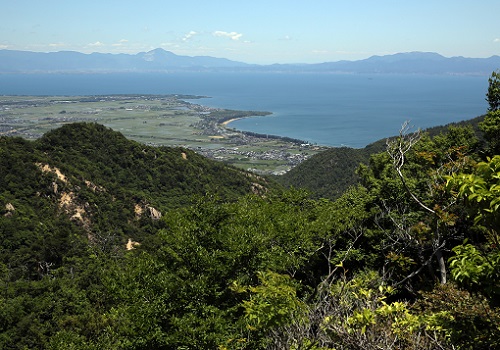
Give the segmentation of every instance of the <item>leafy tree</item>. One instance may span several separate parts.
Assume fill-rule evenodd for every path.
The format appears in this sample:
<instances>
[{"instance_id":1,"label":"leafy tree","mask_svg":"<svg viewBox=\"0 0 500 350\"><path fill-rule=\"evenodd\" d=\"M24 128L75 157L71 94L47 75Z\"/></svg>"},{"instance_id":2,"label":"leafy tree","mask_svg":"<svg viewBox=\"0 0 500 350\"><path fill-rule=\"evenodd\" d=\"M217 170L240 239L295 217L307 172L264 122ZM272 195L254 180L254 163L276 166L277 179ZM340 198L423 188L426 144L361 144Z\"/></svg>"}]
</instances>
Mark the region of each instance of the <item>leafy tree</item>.
<instances>
[{"instance_id":1,"label":"leafy tree","mask_svg":"<svg viewBox=\"0 0 500 350\"><path fill-rule=\"evenodd\" d=\"M498 214L500 207L500 155L497 155L484 162L480 162L476 165L473 173L455 173L447 177L447 188L457 197L465 199L470 209L476 223L481 223L490 230L498 234L500 230L500 217Z\"/></svg>"},{"instance_id":2,"label":"leafy tree","mask_svg":"<svg viewBox=\"0 0 500 350\"><path fill-rule=\"evenodd\" d=\"M486 100L488 101L489 107L488 111L493 112L499 110L500 106L500 71L492 72L492 73L488 81L489 84L488 89L486 96Z\"/></svg>"},{"instance_id":3,"label":"leafy tree","mask_svg":"<svg viewBox=\"0 0 500 350\"><path fill-rule=\"evenodd\" d=\"M257 338L264 338L263 342L260 346L269 346L268 342L272 336L273 331L288 324L306 322L306 304L297 297L296 288L298 284L287 275L278 274L270 271L258 272L259 285L255 286L240 286L236 281L231 285L231 289L238 293L245 293L249 294L249 299L243 301L242 306L244 309L244 317L249 334L245 342L250 342L258 334Z\"/></svg>"},{"instance_id":4,"label":"leafy tree","mask_svg":"<svg viewBox=\"0 0 500 350\"><path fill-rule=\"evenodd\" d=\"M488 143L489 148L488 150L490 155L500 154L500 110L499 109L493 111L489 111L486 115L484 119L480 124L481 129L484 133L485 138Z\"/></svg>"},{"instance_id":5,"label":"leafy tree","mask_svg":"<svg viewBox=\"0 0 500 350\"><path fill-rule=\"evenodd\" d=\"M485 293L491 297L500 295L499 273L500 267L500 154L483 162L478 163L472 173L456 173L448 177L447 188L455 197L464 201L469 211L469 215L473 218L475 223L484 234L484 238L471 243L465 243L454 248L455 256L450 259L453 277L465 285L478 287Z\"/></svg>"},{"instance_id":6,"label":"leafy tree","mask_svg":"<svg viewBox=\"0 0 500 350\"><path fill-rule=\"evenodd\" d=\"M494 155L500 153L500 71L497 71L492 73L492 74L488 81L489 81L488 91L486 95L486 99L489 105L488 112L485 117L484 121L479 125L485 134L485 139L489 142L490 154Z\"/></svg>"},{"instance_id":7,"label":"leafy tree","mask_svg":"<svg viewBox=\"0 0 500 350\"><path fill-rule=\"evenodd\" d=\"M500 285L498 281L500 277L500 251L497 249L489 249L485 251L469 243L464 243L453 248L454 256L450 258L450 266L453 279L462 285L474 291L480 291L489 297L497 305L493 298L500 296Z\"/></svg>"}]
</instances>

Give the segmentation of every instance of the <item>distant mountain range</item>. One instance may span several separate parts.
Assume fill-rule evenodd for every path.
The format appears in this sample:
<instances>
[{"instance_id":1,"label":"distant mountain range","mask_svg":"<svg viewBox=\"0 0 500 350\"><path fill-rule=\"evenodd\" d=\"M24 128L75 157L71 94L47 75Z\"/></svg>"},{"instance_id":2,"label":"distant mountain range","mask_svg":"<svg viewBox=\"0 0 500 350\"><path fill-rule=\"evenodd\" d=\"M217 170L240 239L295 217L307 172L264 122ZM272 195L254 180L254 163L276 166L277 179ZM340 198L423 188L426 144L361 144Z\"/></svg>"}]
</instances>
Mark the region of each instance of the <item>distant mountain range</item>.
<instances>
[{"instance_id":1,"label":"distant mountain range","mask_svg":"<svg viewBox=\"0 0 500 350\"><path fill-rule=\"evenodd\" d=\"M357 73L382 74L386 73L403 74L448 74L471 75L490 75L492 71L500 69L500 56L494 56L487 58L476 58L454 57L448 58L436 53L424 52L412 52L381 56L373 56L364 60L328 62L317 64L284 64L262 65L249 64L226 59L207 56L183 56L161 49L157 49L147 52L141 52L137 54L109 54L97 53L87 54L71 51L65 51L45 53L28 51L0 50L0 73L100 73L123 72L158 72L191 71L252 71L275 72L310 72L333 73Z\"/></svg>"},{"instance_id":2,"label":"distant mountain range","mask_svg":"<svg viewBox=\"0 0 500 350\"><path fill-rule=\"evenodd\" d=\"M245 68L250 65L221 58L217 58L206 56L181 56L162 49L157 49L147 52L141 52L135 55L127 54L109 54L97 53L87 54L71 51L65 51L45 53L26 51L0 50L0 73L28 73L39 72L46 73L69 72L95 73L124 72L180 71L184 70L195 71L203 70Z\"/></svg>"}]
</instances>

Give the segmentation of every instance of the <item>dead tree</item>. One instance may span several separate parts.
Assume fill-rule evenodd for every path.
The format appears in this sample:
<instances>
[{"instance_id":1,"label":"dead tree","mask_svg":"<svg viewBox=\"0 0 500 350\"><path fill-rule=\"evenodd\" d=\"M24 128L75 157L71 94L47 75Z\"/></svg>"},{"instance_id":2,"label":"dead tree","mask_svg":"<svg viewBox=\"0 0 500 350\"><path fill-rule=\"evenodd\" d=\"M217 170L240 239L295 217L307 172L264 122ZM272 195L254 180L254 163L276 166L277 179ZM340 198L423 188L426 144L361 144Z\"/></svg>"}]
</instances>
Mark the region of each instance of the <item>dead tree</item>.
<instances>
[{"instance_id":1,"label":"dead tree","mask_svg":"<svg viewBox=\"0 0 500 350\"><path fill-rule=\"evenodd\" d=\"M387 139L387 152L392 160L393 166L401 181L404 188L414 202L418 204L423 209L434 217L434 227L432 247L433 249L431 257L435 256L437 261L440 273L440 283L445 284L447 280L447 275L445 261L443 255L443 248L446 242L439 228L439 222L440 218L438 213L425 204L422 200L418 198L408 185L402 170L405 164L406 159L406 155L418 142L421 138L421 133L419 129L415 132L410 132L411 128L407 120L402 126L398 138L391 140ZM428 265L432 259L428 259L420 268L414 271L397 284L403 283L417 274L422 270L424 266Z\"/></svg>"}]
</instances>

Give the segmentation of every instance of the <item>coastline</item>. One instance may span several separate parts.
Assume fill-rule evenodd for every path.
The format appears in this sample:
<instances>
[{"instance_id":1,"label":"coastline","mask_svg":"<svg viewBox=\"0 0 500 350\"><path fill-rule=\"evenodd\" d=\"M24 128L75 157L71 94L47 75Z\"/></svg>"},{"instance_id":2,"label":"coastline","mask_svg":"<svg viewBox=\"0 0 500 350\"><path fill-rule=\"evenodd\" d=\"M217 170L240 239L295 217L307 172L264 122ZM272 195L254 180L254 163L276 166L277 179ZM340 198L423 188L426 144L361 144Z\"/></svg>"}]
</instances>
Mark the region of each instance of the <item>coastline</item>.
<instances>
[{"instance_id":1,"label":"coastline","mask_svg":"<svg viewBox=\"0 0 500 350\"><path fill-rule=\"evenodd\" d=\"M227 127L229 123L242 119L244 118L242 117L238 117L236 118L232 118L222 122L221 125L222 126Z\"/></svg>"},{"instance_id":2,"label":"coastline","mask_svg":"<svg viewBox=\"0 0 500 350\"><path fill-rule=\"evenodd\" d=\"M262 139L270 139L279 140L283 142L288 143L303 145L312 145L307 141L303 140L284 136L270 134L266 134L258 133L250 131L238 130L234 128L229 127L229 123L239 120L256 116L260 116L271 115L271 112L265 112L247 111L250 113L247 115L234 117L226 120L220 121L217 124L217 126L221 127L227 132L234 132L251 137ZM322 147L330 147L328 146L319 146ZM241 111L233 111L236 112L243 112Z\"/></svg>"},{"instance_id":3,"label":"coastline","mask_svg":"<svg viewBox=\"0 0 500 350\"><path fill-rule=\"evenodd\" d=\"M249 117L270 115L272 112L229 110L209 107L186 101L191 95L168 95L96 95L68 96L64 95L30 96L9 95L0 97L2 118L0 125L0 136L17 136L32 140L40 138L46 133L64 124L77 122L100 123L121 133L128 138L151 146L181 147L190 149L205 157L217 160L247 170L263 174L283 174L310 156L321 151L321 147L306 144L305 142L272 135L265 135L236 130L227 126L230 122ZM43 114L43 118L37 117Z\"/></svg>"}]
</instances>

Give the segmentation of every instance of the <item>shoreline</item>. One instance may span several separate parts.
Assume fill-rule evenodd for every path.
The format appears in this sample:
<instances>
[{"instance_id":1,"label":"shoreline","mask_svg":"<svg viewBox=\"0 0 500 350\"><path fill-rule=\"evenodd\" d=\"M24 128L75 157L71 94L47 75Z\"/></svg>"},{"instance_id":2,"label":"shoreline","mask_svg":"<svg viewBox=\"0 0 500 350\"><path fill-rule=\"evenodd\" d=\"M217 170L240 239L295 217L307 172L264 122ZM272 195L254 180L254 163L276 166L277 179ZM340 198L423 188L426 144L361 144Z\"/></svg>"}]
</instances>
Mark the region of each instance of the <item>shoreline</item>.
<instances>
[{"instance_id":1,"label":"shoreline","mask_svg":"<svg viewBox=\"0 0 500 350\"><path fill-rule=\"evenodd\" d=\"M241 134L258 138L269 139L281 140L281 142L320 147L325 147L329 148L329 146L320 145L314 144L314 145L307 141L302 140L285 136L276 135L270 134L265 134L249 131L240 130L233 128L229 128L228 124L235 121L247 118L250 118L254 116L259 116L257 115L247 115L249 116L237 117L228 119L222 122L219 122L218 125L223 128L228 132L236 132ZM269 115L273 113L267 112L262 112Z\"/></svg>"},{"instance_id":2,"label":"shoreline","mask_svg":"<svg viewBox=\"0 0 500 350\"><path fill-rule=\"evenodd\" d=\"M221 126L227 127L229 123L239 120L243 119L243 117L239 117L235 118L232 118L222 122L221 124L220 122Z\"/></svg>"}]
</instances>

